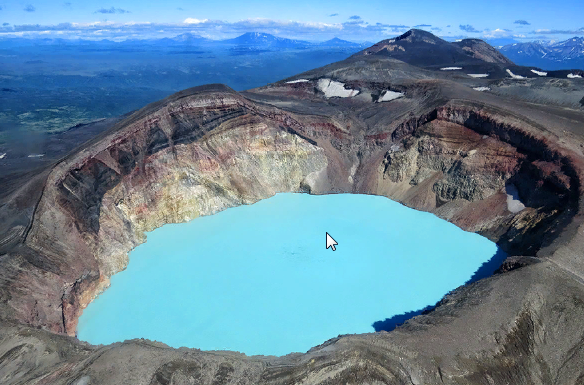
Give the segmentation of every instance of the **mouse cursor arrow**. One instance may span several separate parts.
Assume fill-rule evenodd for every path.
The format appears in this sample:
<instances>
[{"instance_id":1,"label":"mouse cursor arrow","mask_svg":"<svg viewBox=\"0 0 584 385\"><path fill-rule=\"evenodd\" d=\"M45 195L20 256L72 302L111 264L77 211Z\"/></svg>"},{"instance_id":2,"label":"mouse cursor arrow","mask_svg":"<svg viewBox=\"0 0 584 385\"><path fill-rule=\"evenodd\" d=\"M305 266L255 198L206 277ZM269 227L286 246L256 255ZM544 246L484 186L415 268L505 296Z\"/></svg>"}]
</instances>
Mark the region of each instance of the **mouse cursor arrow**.
<instances>
[{"instance_id":1,"label":"mouse cursor arrow","mask_svg":"<svg viewBox=\"0 0 584 385\"><path fill-rule=\"evenodd\" d=\"M333 251L336 251L335 245L339 245L338 244L327 232L326 235L326 249L332 248Z\"/></svg>"}]
</instances>

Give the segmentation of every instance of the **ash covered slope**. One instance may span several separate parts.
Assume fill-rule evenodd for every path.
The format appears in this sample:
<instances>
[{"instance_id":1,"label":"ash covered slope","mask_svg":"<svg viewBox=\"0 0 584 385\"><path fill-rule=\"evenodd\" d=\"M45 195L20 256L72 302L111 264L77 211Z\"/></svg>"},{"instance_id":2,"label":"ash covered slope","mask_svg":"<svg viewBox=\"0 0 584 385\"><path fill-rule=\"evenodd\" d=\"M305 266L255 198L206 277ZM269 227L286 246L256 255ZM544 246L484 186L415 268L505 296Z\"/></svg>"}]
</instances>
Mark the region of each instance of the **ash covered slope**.
<instances>
[{"instance_id":1,"label":"ash covered slope","mask_svg":"<svg viewBox=\"0 0 584 385\"><path fill-rule=\"evenodd\" d=\"M45 171L23 181L14 181L13 193L1 197L0 213L4 227L0 229L0 383L15 383L209 383L300 383L514 383L576 383L584 377L584 330L580 321L584 316L582 182L584 178L584 110L572 106L572 96L545 99L545 103L525 103L515 97L474 90L477 86L494 87L499 82L419 68L383 55L362 55L240 94L220 84L189 89L143 108ZM98 347L81 343L73 337L80 312L108 283L109 277L127 266L127 252L144 241L144 232L167 223L180 222L273 195L277 191L305 191L317 194L342 191L383 195L437 215L465 229L481 233L495 241L512 255L495 276L461 288L446 297L433 312L417 317L393 332L338 337L308 352L284 357L249 357L229 352L201 352L194 349L171 349L160 343L138 340ZM583 90L581 79L569 79L567 88ZM516 190L521 204L509 200L509 186ZM159 304L161 311L174 311Z\"/></svg>"},{"instance_id":2,"label":"ash covered slope","mask_svg":"<svg viewBox=\"0 0 584 385\"><path fill-rule=\"evenodd\" d=\"M425 68L434 68L454 66L473 66L489 63L508 65L515 65L509 59L485 42L478 39L465 39L461 41L452 43L443 40L427 31L413 29L398 37L384 40L354 55L378 55L391 57L405 62L409 64Z\"/></svg>"},{"instance_id":3,"label":"ash covered slope","mask_svg":"<svg viewBox=\"0 0 584 385\"><path fill-rule=\"evenodd\" d=\"M514 63L494 48L485 42L479 39L465 39L453 43L451 43L460 47L461 47L463 51L475 58L486 62L513 65Z\"/></svg>"}]
</instances>

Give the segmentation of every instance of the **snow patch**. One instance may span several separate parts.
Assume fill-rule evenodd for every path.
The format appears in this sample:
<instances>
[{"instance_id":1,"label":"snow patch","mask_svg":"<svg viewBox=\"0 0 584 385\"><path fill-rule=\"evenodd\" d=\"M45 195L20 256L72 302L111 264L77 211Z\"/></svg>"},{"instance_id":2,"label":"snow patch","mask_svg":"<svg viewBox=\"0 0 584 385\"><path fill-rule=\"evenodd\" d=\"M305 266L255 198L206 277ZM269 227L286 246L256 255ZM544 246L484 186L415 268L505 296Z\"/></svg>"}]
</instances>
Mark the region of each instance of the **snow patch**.
<instances>
[{"instance_id":1,"label":"snow patch","mask_svg":"<svg viewBox=\"0 0 584 385\"><path fill-rule=\"evenodd\" d=\"M397 92L389 90L387 90L383 95L383 96L378 99L377 102L384 102L393 100L404 96L405 95L401 92Z\"/></svg>"},{"instance_id":2,"label":"snow patch","mask_svg":"<svg viewBox=\"0 0 584 385\"><path fill-rule=\"evenodd\" d=\"M547 76L547 72L540 71L534 70L533 69L530 71L540 76Z\"/></svg>"},{"instance_id":3,"label":"snow patch","mask_svg":"<svg viewBox=\"0 0 584 385\"><path fill-rule=\"evenodd\" d=\"M0 155L0 159L3 159L6 155L6 153L1 153Z\"/></svg>"},{"instance_id":4,"label":"snow patch","mask_svg":"<svg viewBox=\"0 0 584 385\"><path fill-rule=\"evenodd\" d=\"M489 76L489 74L468 74L468 76L470 76L474 78L484 78Z\"/></svg>"},{"instance_id":5,"label":"snow patch","mask_svg":"<svg viewBox=\"0 0 584 385\"><path fill-rule=\"evenodd\" d=\"M571 73L566 76L569 78L582 78L582 76L577 74L573 74Z\"/></svg>"},{"instance_id":6,"label":"snow patch","mask_svg":"<svg viewBox=\"0 0 584 385\"><path fill-rule=\"evenodd\" d=\"M463 68L461 67L445 67L443 68L440 69L444 71L449 70L460 70Z\"/></svg>"},{"instance_id":7,"label":"snow patch","mask_svg":"<svg viewBox=\"0 0 584 385\"><path fill-rule=\"evenodd\" d=\"M344 83L339 82L328 79L319 79L317 86L318 89L324 93L327 98L336 97L351 97L356 96L359 92L358 90L350 89L344 89Z\"/></svg>"},{"instance_id":8,"label":"snow patch","mask_svg":"<svg viewBox=\"0 0 584 385\"><path fill-rule=\"evenodd\" d=\"M511 70L507 69L506 68L506 72L514 79L525 79L525 77L520 75L515 75Z\"/></svg>"},{"instance_id":9,"label":"snow patch","mask_svg":"<svg viewBox=\"0 0 584 385\"><path fill-rule=\"evenodd\" d=\"M513 213L517 213L525 209L525 205L520 201L518 191L514 184L509 184L504 187L507 195L507 209Z\"/></svg>"},{"instance_id":10,"label":"snow patch","mask_svg":"<svg viewBox=\"0 0 584 385\"><path fill-rule=\"evenodd\" d=\"M474 87L473 90L480 91L490 91L490 88L488 87Z\"/></svg>"},{"instance_id":11,"label":"snow patch","mask_svg":"<svg viewBox=\"0 0 584 385\"><path fill-rule=\"evenodd\" d=\"M309 82L309 80L305 79L299 79L295 80L286 82L288 84L300 83Z\"/></svg>"},{"instance_id":12,"label":"snow patch","mask_svg":"<svg viewBox=\"0 0 584 385\"><path fill-rule=\"evenodd\" d=\"M31 154L27 156L29 157L27 158L37 158L42 157L45 155L43 154Z\"/></svg>"}]
</instances>

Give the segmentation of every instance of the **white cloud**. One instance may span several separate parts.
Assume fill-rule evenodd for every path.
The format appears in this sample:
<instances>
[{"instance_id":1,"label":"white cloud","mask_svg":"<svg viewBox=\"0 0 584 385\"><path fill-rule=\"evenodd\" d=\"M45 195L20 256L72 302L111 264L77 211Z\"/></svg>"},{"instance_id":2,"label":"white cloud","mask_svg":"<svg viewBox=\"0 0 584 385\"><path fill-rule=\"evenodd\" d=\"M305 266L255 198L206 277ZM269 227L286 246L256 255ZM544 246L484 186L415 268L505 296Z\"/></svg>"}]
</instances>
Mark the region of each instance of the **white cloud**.
<instances>
[{"instance_id":1,"label":"white cloud","mask_svg":"<svg viewBox=\"0 0 584 385\"><path fill-rule=\"evenodd\" d=\"M528 33L533 34L562 34L575 35L579 35L584 34L584 27L582 27L576 30L561 30L553 29L555 30L545 29L538 29Z\"/></svg>"},{"instance_id":2,"label":"white cloud","mask_svg":"<svg viewBox=\"0 0 584 385\"><path fill-rule=\"evenodd\" d=\"M209 20L207 19L202 19L202 20L194 18L186 18L183 23L188 24L200 24L205 23Z\"/></svg>"},{"instance_id":3,"label":"white cloud","mask_svg":"<svg viewBox=\"0 0 584 385\"><path fill-rule=\"evenodd\" d=\"M262 18L245 19L234 22L228 22L220 20L200 19L190 17L178 23L129 22L121 23L110 21L98 21L87 23L62 23L55 25L45 25L31 24L0 27L0 36L14 36L18 32L33 37L43 31L51 31L56 35L59 31L69 33L74 30L78 37L91 36L95 30L102 30L103 38L114 39L123 39L137 34L140 38L162 37L159 31L164 31L165 36L172 37L186 32L217 39L234 37L246 32L260 32L304 40L325 40L335 37L356 41L371 40L382 40L404 32L410 27L403 25L392 25L380 23L352 22L333 23L329 22L304 22L289 20L278 20Z\"/></svg>"},{"instance_id":4,"label":"white cloud","mask_svg":"<svg viewBox=\"0 0 584 385\"><path fill-rule=\"evenodd\" d=\"M483 34L483 37L488 38L496 38L507 37L511 36L512 31L498 28L497 29L491 30L485 30Z\"/></svg>"},{"instance_id":5,"label":"white cloud","mask_svg":"<svg viewBox=\"0 0 584 385\"><path fill-rule=\"evenodd\" d=\"M54 27L58 30L60 26L62 29L66 29L67 25L65 24L70 24L71 26L76 27L82 28L98 26L103 25L108 25L113 26L115 23L112 21L94 21L96 22L82 23L69 23L61 24ZM18 27L23 27L22 30L27 30L26 26L27 27L35 27L33 26L29 26L26 25L22 26L15 26L15 28ZM33 29L27 29L30 30L35 30Z\"/></svg>"},{"instance_id":6,"label":"white cloud","mask_svg":"<svg viewBox=\"0 0 584 385\"><path fill-rule=\"evenodd\" d=\"M132 22L127 22L123 24L129 26L138 25L149 25L152 23L150 22L138 22L130 21Z\"/></svg>"}]
</instances>

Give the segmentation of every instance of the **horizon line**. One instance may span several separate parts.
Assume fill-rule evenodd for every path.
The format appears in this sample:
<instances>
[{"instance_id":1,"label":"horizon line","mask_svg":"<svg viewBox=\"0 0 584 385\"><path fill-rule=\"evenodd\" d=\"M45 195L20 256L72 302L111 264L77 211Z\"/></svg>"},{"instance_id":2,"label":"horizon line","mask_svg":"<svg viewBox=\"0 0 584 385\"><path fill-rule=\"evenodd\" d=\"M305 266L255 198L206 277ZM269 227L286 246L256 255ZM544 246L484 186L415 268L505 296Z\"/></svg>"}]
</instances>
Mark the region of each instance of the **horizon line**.
<instances>
[{"instance_id":1,"label":"horizon line","mask_svg":"<svg viewBox=\"0 0 584 385\"><path fill-rule=\"evenodd\" d=\"M195 32L184 32L173 36L155 37L144 35L142 37L136 36L114 37L92 38L88 36L68 36L58 31L55 34L59 36L48 36L50 31L44 31L33 33L37 31L17 32L0 32L0 40L7 40L19 38L29 40L52 40L57 39L75 41L107 41L115 43L119 43L127 41L137 41L173 39L185 35L192 35L210 42L220 42L244 36L252 33L267 35L278 38L301 42L312 43L324 43L336 39L346 42L357 44L373 43L397 37L413 30L420 30L431 34L444 40L453 42L468 39L475 39L485 41L506 39L524 43L545 40L551 41L559 39L545 38L538 38L517 40L515 37L501 37L497 38L451 36L438 35L426 30L415 28L411 28L406 31L383 37L380 41L373 37L362 40L349 40L336 36L323 40L317 40L288 37L266 32L256 31L249 31L236 35L232 37L220 38L205 37ZM569 40L580 36L572 36L563 40Z\"/></svg>"}]
</instances>

